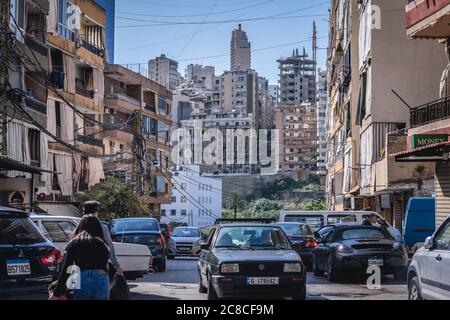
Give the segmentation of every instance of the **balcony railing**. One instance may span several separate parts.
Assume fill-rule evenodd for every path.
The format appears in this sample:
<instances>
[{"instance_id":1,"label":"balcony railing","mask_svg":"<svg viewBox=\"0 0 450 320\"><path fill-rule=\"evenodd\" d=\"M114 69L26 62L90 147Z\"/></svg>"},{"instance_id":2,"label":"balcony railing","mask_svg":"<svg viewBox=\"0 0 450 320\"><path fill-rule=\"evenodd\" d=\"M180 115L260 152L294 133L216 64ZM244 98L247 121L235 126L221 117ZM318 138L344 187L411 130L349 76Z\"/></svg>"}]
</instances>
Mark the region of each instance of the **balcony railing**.
<instances>
[{"instance_id":1,"label":"balcony railing","mask_svg":"<svg viewBox=\"0 0 450 320\"><path fill-rule=\"evenodd\" d=\"M104 49L98 47L94 44L90 42L83 37L80 37L81 46L87 50L93 53L98 56L103 57L104 57Z\"/></svg>"},{"instance_id":2,"label":"balcony railing","mask_svg":"<svg viewBox=\"0 0 450 320\"><path fill-rule=\"evenodd\" d=\"M156 108L155 106L151 104L145 103L144 109L145 108L147 110L154 112L156 112Z\"/></svg>"},{"instance_id":3,"label":"balcony railing","mask_svg":"<svg viewBox=\"0 0 450 320\"><path fill-rule=\"evenodd\" d=\"M103 147L103 140L90 136L86 136L78 134L77 137L77 141L81 142L81 143L90 145L98 147Z\"/></svg>"},{"instance_id":4,"label":"balcony railing","mask_svg":"<svg viewBox=\"0 0 450 320\"><path fill-rule=\"evenodd\" d=\"M47 114L47 107L46 103L40 101L32 97L28 96L26 96L25 99L25 103L27 107L33 110L41 113L45 115Z\"/></svg>"},{"instance_id":5,"label":"balcony railing","mask_svg":"<svg viewBox=\"0 0 450 320\"><path fill-rule=\"evenodd\" d=\"M445 98L437 100L422 106L418 107L410 111L410 117L411 127L415 127L423 125L437 121L446 119L450 118L450 96Z\"/></svg>"},{"instance_id":6,"label":"balcony railing","mask_svg":"<svg viewBox=\"0 0 450 320\"><path fill-rule=\"evenodd\" d=\"M94 92L91 90L90 90L77 79L76 80L76 93L85 97L90 98L92 99L94 96Z\"/></svg>"},{"instance_id":7,"label":"balcony railing","mask_svg":"<svg viewBox=\"0 0 450 320\"><path fill-rule=\"evenodd\" d=\"M115 99L122 100L135 105L138 106L140 105L140 101L139 100L124 93L120 93L114 92L115 93L110 93L106 94L106 98L109 99Z\"/></svg>"},{"instance_id":8,"label":"balcony railing","mask_svg":"<svg viewBox=\"0 0 450 320\"><path fill-rule=\"evenodd\" d=\"M34 51L42 56L47 57L48 53L48 49L47 45L46 45L34 37L29 35L26 35L25 39L25 43L27 47Z\"/></svg>"}]
</instances>

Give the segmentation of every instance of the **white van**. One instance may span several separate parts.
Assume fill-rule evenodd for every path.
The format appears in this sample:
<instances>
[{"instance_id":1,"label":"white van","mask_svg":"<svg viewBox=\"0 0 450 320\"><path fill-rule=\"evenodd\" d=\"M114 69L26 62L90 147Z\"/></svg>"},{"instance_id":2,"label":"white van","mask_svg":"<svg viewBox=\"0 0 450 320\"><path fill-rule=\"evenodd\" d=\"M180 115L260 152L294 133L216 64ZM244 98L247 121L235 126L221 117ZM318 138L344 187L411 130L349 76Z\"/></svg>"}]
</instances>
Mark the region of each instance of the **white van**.
<instances>
[{"instance_id":1,"label":"white van","mask_svg":"<svg viewBox=\"0 0 450 320\"><path fill-rule=\"evenodd\" d=\"M374 213L378 216L377 220L380 225L385 225L397 241L403 241L399 230L391 226L382 216L375 212L365 211L281 211L279 217L279 222L296 222L308 224L314 231L316 231L326 225L349 222L354 223L360 223L362 224L365 218Z\"/></svg>"}]
</instances>

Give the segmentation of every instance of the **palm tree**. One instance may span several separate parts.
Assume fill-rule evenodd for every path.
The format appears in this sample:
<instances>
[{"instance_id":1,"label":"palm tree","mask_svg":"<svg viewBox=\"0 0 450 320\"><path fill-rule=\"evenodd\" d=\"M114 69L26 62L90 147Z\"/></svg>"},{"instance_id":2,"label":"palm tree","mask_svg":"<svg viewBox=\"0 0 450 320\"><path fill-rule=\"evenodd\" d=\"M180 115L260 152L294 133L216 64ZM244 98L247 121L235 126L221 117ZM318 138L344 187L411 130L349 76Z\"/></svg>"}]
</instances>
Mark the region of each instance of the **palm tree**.
<instances>
[{"instance_id":1,"label":"palm tree","mask_svg":"<svg viewBox=\"0 0 450 320\"><path fill-rule=\"evenodd\" d=\"M237 211L244 208L246 204L246 201L244 195L240 193L232 192L234 193L230 193L227 199L225 204L227 208L234 211L234 217L236 220L237 216Z\"/></svg>"}]
</instances>

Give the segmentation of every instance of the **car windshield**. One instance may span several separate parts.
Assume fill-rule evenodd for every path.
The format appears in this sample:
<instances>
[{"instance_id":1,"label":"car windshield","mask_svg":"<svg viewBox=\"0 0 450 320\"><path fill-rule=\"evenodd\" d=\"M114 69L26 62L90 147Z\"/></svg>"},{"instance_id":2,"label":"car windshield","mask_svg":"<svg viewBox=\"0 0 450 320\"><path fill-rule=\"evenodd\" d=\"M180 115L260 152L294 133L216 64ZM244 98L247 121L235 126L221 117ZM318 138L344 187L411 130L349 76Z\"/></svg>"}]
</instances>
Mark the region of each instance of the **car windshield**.
<instances>
[{"instance_id":1,"label":"car windshield","mask_svg":"<svg viewBox=\"0 0 450 320\"><path fill-rule=\"evenodd\" d=\"M126 234L122 236L122 235L119 234L117 235L112 236L112 240L116 242L120 242L136 244L147 245L152 245L157 243L158 237L156 234L131 234L133 235Z\"/></svg>"},{"instance_id":2,"label":"car windshield","mask_svg":"<svg viewBox=\"0 0 450 320\"><path fill-rule=\"evenodd\" d=\"M150 219L126 219L122 220L113 220L111 230L117 233L129 231L160 231L159 226L156 220Z\"/></svg>"},{"instance_id":3,"label":"car windshield","mask_svg":"<svg viewBox=\"0 0 450 320\"><path fill-rule=\"evenodd\" d=\"M303 224L291 224L285 223L287 224L280 224L281 227L288 237L312 237L313 233L309 225Z\"/></svg>"},{"instance_id":4,"label":"car windshield","mask_svg":"<svg viewBox=\"0 0 450 320\"><path fill-rule=\"evenodd\" d=\"M324 219L323 215L287 215L285 218L285 222L296 222L309 225L312 228L316 230L320 228L324 225Z\"/></svg>"},{"instance_id":5,"label":"car windshield","mask_svg":"<svg viewBox=\"0 0 450 320\"><path fill-rule=\"evenodd\" d=\"M200 233L198 229L192 228L175 228L173 231L172 236L175 237L200 237Z\"/></svg>"},{"instance_id":6,"label":"car windshield","mask_svg":"<svg viewBox=\"0 0 450 320\"><path fill-rule=\"evenodd\" d=\"M281 228L272 226L230 226L228 227L222 227L220 230L215 243L215 248L242 249L250 249L254 250L259 249L285 249L292 250L288 240L282 231Z\"/></svg>"},{"instance_id":7,"label":"car windshield","mask_svg":"<svg viewBox=\"0 0 450 320\"><path fill-rule=\"evenodd\" d=\"M340 233L340 237L342 240L359 239L385 239L389 238L388 236L379 229L367 228L354 228L356 229L351 229L345 230Z\"/></svg>"},{"instance_id":8,"label":"car windshield","mask_svg":"<svg viewBox=\"0 0 450 320\"><path fill-rule=\"evenodd\" d=\"M28 244L46 242L46 240L39 231L35 224L26 218L0 218L0 245L7 245Z\"/></svg>"}]
</instances>

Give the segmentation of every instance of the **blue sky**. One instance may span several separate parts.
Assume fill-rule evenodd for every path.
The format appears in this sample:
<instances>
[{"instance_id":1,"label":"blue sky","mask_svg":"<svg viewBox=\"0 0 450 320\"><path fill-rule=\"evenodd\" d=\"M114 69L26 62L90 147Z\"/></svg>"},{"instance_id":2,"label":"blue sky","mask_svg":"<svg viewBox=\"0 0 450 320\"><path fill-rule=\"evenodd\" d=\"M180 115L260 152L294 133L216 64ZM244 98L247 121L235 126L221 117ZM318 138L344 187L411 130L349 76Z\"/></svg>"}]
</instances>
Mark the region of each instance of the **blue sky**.
<instances>
[{"instance_id":1,"label":"blue sky","mask_svg":"<svg viewBox=\"0 0 450 320\"><path fill-rule=\"evenodd\" d=\"M290 55L293 49L305 47L311 55L311 40L313 19L317 22L319 48L327 48L327 26L329 1L319 0L116 0L116 45L115 62L120 64L131 63L144 63L150 59L163 53L179 61L180 65L179 71L184 75L185 66L191 63L216 66L216 75L229 69L229 49L232 30L241 22L252 44L252 67L262 76L269 78L271 84L276 84L278 71L276 60L282 56ZM326 50L318 49L318 67L325 67ZM254 19L251 21L241 21L246 19Z\"/></svg>"}]
</instances>

